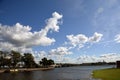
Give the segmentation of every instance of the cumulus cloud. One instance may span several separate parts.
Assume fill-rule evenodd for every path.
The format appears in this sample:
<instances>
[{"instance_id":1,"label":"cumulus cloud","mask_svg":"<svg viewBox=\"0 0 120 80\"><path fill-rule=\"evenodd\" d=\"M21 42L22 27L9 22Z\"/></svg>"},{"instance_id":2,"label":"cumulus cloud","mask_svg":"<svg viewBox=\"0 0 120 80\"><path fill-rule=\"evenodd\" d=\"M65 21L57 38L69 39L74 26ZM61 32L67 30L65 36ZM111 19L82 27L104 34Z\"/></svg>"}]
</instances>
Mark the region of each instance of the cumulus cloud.
<instances>
[{"instance_id":1,"label":"cumulus cloud","mask_svg":"<svg viewBox=\"0 0 120 80\"><path fill-rule=\"evenodd\" d=\"M85 43L89 40L88 39L85 35L81 34L79 34L75 36L73 35L67 35L67 37L71 42L73 45L79 43Z\"/></svg>"},{"instance_id":2,"label":"cumulus cloud","mask_svg":"<svg viewBox=\"0 0 120 80\"><path fill-rule=\"evenodd\" d=\"M117 36L116 34L114 41L117 41L115 42L120 43L120 34L118 34Z\"/></svg>"},{"instance_id":3,"label":"cumulus cloud","mask_svg":"<svg viewBox=\"0 0 120 80\"><path fill-rule=\"evenodd\" d=\"M114 62L120 59L120 54L116 53L106 53L108 54L104 54L100 56L100 58L107 62Z\"/></svg>"},{"instance_id":4,"label":"cumulus cloud","mask_svg":"<svg viewBox=\"0 0 120 80\"><path fill-rule=\"evenodd\" d=\"M98 62L104 62L102 61L109 62L115 62L120 59L120 54L116 53L106 53L108 54L103 54L99 56L87 55L82 55L77 58L78 63L85 63Z\"/></svg>"},{"instance_id":5,"label":"cumulus cloud","mask_svg":"<svg viewBox=\"0 0 120 80\"><path fill-rule=\"evenodd\" d=\"M92 37L88 37L83 34L73 35L68 35L66 36L69 41L65 43L68 44L69 44L73 46L73 47L77 47L77 45L79 49L80 48L84 47L84 44L89 42L92 43L96 43L100 41L103 35L103 34L95 32L93 36Z\"/></svg>"},{"instance_id":6,"label":"cumulus cloud","mask_svg":"<svg viewBox=\"0 0 120 80\"><path fill-rule=\"evenodd\" d=\"M99 62L99 58L95 56L90 55L92 56L88 55L82 55L77 58L78 63L88 63L95 62Z\"/></svg>"},{"instance_id":7,"label":"cumulus cloud","mask_svg":"<svg viewBox=\"0 0 120 80\"><path fill-rule=\"evenodd\" d=\"M0 48L1 46L0 50L6 50L7 47L7 50L11 50L11 46L14 50L15 47L11 44L7 42L0 42Z\"/></svg>"},{"instance_id":8,"label":"cumulus cloud","mask_svg":"<svg viewBox=\"0 0 120 80\"><path fill-rule=\"evenodd\" d=\"M73 53L69 51L69 48L65 47L58 47L57 49L53 49L48 53L55 55L53 54L58 55L64 55L71 54Z\"/></svg>"},{"instance_id":9,"label":"cumulus cloud","mask_svg":"<svg viewBox=\"0 0 120 80\"><path fill-rule=\"evenodd\" d=\"M53 49L50 51L48 53L44 51L40 51L38 52L36 51L31 54L35 57L35 60L38 63L42 58L46 57L47 59L53 59L56 63L68 63L68 62L71 63L71 62L74 63L74 59L73 58L67 57L65 55L73 54L71 52L65 50L65 47L58 47L58 48L53 50ZM62 49L62 50L61 49ZM55 51L54 50L55 50ZM58 50L58 51L57 51ZM61 51L60 51L61 50Z\"/></svg>"},{"instance_id":10,"label":"cumulus cloud","mask_svg":"<svg viewBox=\"0 0 120 80\"><path fill-rule=\"evenodd\" d=\"M37 53L36 56L36 58L37 56L36 61L40 61L43 57L48 57L46 58L55 60L56 63L79 63L77 64L84 63L88 63L101 62L105 61L106 62L115 62L120 59L120 54L118 53L110 53L102 54L99 56L92 55L88 55L84 54L79 56L80 57L72 58L74 57L65 56L65 54L62 54L58 53L60 54L54 53L48 54L44 51L41 51Z\"/></svg>"},{"instance_id":11,"label":"cumulus cloud","mask_svg":"<svg viewBox=\"0 0 120 80\"><path fill-rule=\"evenodd\" d=\"M116 53L106 53L108 54L103 54L99 57L110 58L114 56L116 56Z\"/></svg>"},{"instance_id":12,"label":"cumulus cloud","mask_svg":"<svg viewBox=\"0 0 120 80\"><path fill-rule=\"evenodd\" d=\"M78 46L80 48L84 46L82 45L88 41L88 39L85 35L81 34L79 34L75 36L73 35L68 35L66 36L67 38L70 42L69 42L72 46L73 44L73 48L74 47Z\"/></svg>"},{"instance_id":13,"label":"cumulus cloud","mask_svg":"<svg viewBox=\"0 0 120 80\"><path fill-rule=\"evenodd\" d=\"M89 38L90 43L91 42L94 42L95 43L100 41L103 35L103 34L95 32L93 36Z\"/></svg>"},{"instance_id":14,"label":"cumulus cloud","mask_svg":"<svg viewBox=\"0 0 120 80\"><path fill-rule=\"evenodd\" d=\"M38 52L36 51L32 53L33 57L34 55L35 61L39 63L39 62L42 58L47 57L48 59L48 56L46 52L44 51L40 51Z\"/></svg>"},{"instance_id":15,"label":"cumulus cloud","mask_svg":"<svg viewBox=\"0 0 120 80\"><path fill-rule=\"evenodd\" d=\"M46 21L46 25L45 28L40 30L41 31L36 31L32 32L31 29L32 31L32 27L28 26L21 25L20 23L16 23L16 24L12 26L6 25L0 25L0 43L1 49L7 49L22 48L20 47L25 48L29 48L33 46L46 46L50 45L55 42L55 39L53 38L48 37L47 35L49 31L53 31L58 32L59 30L59 19L63 18L62 17L62 15L58 14L60 13L55 12L52 14L52 18L50 18Z\"/></svg>"},{"instance_id":16,"label":"cumulus cloud","mask_svg":"<svg viewBox=\"0 0 120 80\"><path fill-rule=\"evenodd\" d=\"M61 57L60 59L59 57L59 62L62 63L76 63L76 59L69 57Z\"/></svg>"}]
</instances>

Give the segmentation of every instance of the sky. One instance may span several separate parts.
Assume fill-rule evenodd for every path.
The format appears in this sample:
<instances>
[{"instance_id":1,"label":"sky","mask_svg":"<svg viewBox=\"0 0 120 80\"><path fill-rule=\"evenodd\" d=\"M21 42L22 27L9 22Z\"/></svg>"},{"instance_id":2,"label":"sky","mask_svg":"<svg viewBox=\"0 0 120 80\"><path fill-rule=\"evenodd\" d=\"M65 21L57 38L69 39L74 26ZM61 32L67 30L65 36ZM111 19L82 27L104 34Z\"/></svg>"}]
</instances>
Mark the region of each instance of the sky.
<instances>
[{"instance_id":1,"label":"sky","mask_svg":"<svg viewBox=\"0 0 120 80\"><path fill-rule=\"evenodd\" d=\"M119 33L120 27L120 1L118 0L0 0L0 50L6 51L10 51L13 50L18 51L22 54L27 53L31 53L35 58L36 62L40 61L43 57L47 57L48 59L52 59L57 63L79 63L100 62L104 61L109 62L113 62L119 60L120 60L120 31Z\"/></svg>"}]
</instances>

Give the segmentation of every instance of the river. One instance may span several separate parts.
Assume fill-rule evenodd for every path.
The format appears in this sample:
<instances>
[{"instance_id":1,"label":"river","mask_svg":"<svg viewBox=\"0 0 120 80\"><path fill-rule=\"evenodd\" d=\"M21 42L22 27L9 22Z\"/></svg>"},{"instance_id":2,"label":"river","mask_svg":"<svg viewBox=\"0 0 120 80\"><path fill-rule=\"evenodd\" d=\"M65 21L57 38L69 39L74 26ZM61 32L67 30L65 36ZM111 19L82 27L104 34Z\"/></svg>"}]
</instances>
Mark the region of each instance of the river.
<instances>
[{"instance_id":1,"label":"river","mask_svg":"<svg viewBox=\"0 0 120 80\"><path fill-rule=\"evenodd\" d=\"M0 73L0 80L94 80L96 79L92 79L91 76L92 71L98 69L111 68L114 66L80 66L76 67L70 67L56 68L52 70L44 71L36 71L26 72L10 73Z\"/></svg>"}]
</instances>

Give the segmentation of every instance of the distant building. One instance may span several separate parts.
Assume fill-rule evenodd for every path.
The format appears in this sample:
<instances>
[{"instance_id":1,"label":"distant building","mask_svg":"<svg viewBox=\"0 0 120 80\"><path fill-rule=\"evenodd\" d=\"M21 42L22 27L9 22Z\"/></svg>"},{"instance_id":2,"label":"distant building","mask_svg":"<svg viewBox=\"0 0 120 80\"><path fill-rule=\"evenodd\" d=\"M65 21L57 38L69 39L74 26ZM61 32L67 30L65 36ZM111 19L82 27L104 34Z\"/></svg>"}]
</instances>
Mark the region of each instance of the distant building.
<instances>
[{"instance_id":1,"label":"distant building","mask_svg":"<svg viewBox=\"0 0 120 80\"><path fill-rule=\"evenodd\" d=\"M116 62L117 68L120 68L120 61L118 61Z\"/></svg>"}]
</instances>

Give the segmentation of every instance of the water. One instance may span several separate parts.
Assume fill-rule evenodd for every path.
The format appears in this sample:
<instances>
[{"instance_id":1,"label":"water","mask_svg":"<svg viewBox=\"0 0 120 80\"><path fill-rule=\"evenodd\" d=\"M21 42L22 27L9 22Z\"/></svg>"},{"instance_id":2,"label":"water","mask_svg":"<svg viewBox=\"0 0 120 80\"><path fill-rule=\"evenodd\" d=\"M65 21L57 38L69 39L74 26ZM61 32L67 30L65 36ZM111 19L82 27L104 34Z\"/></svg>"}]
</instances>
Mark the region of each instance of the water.
<instances>
[{"instance_id":1,"label":"water","mask_svg":"<svg viewBox=\"0 0 120 80\"><path fill-rule=\"evenodd\" d=\"M91 78L91 74L93 70L98 69L110 68L114 66L80 66L78 67L71 67L57 68L53 69L55 70L41 71L37 71L27 72L11 73L1 73L0 76L0 80L95 80Z\"/></svg>"}]
</instances>

